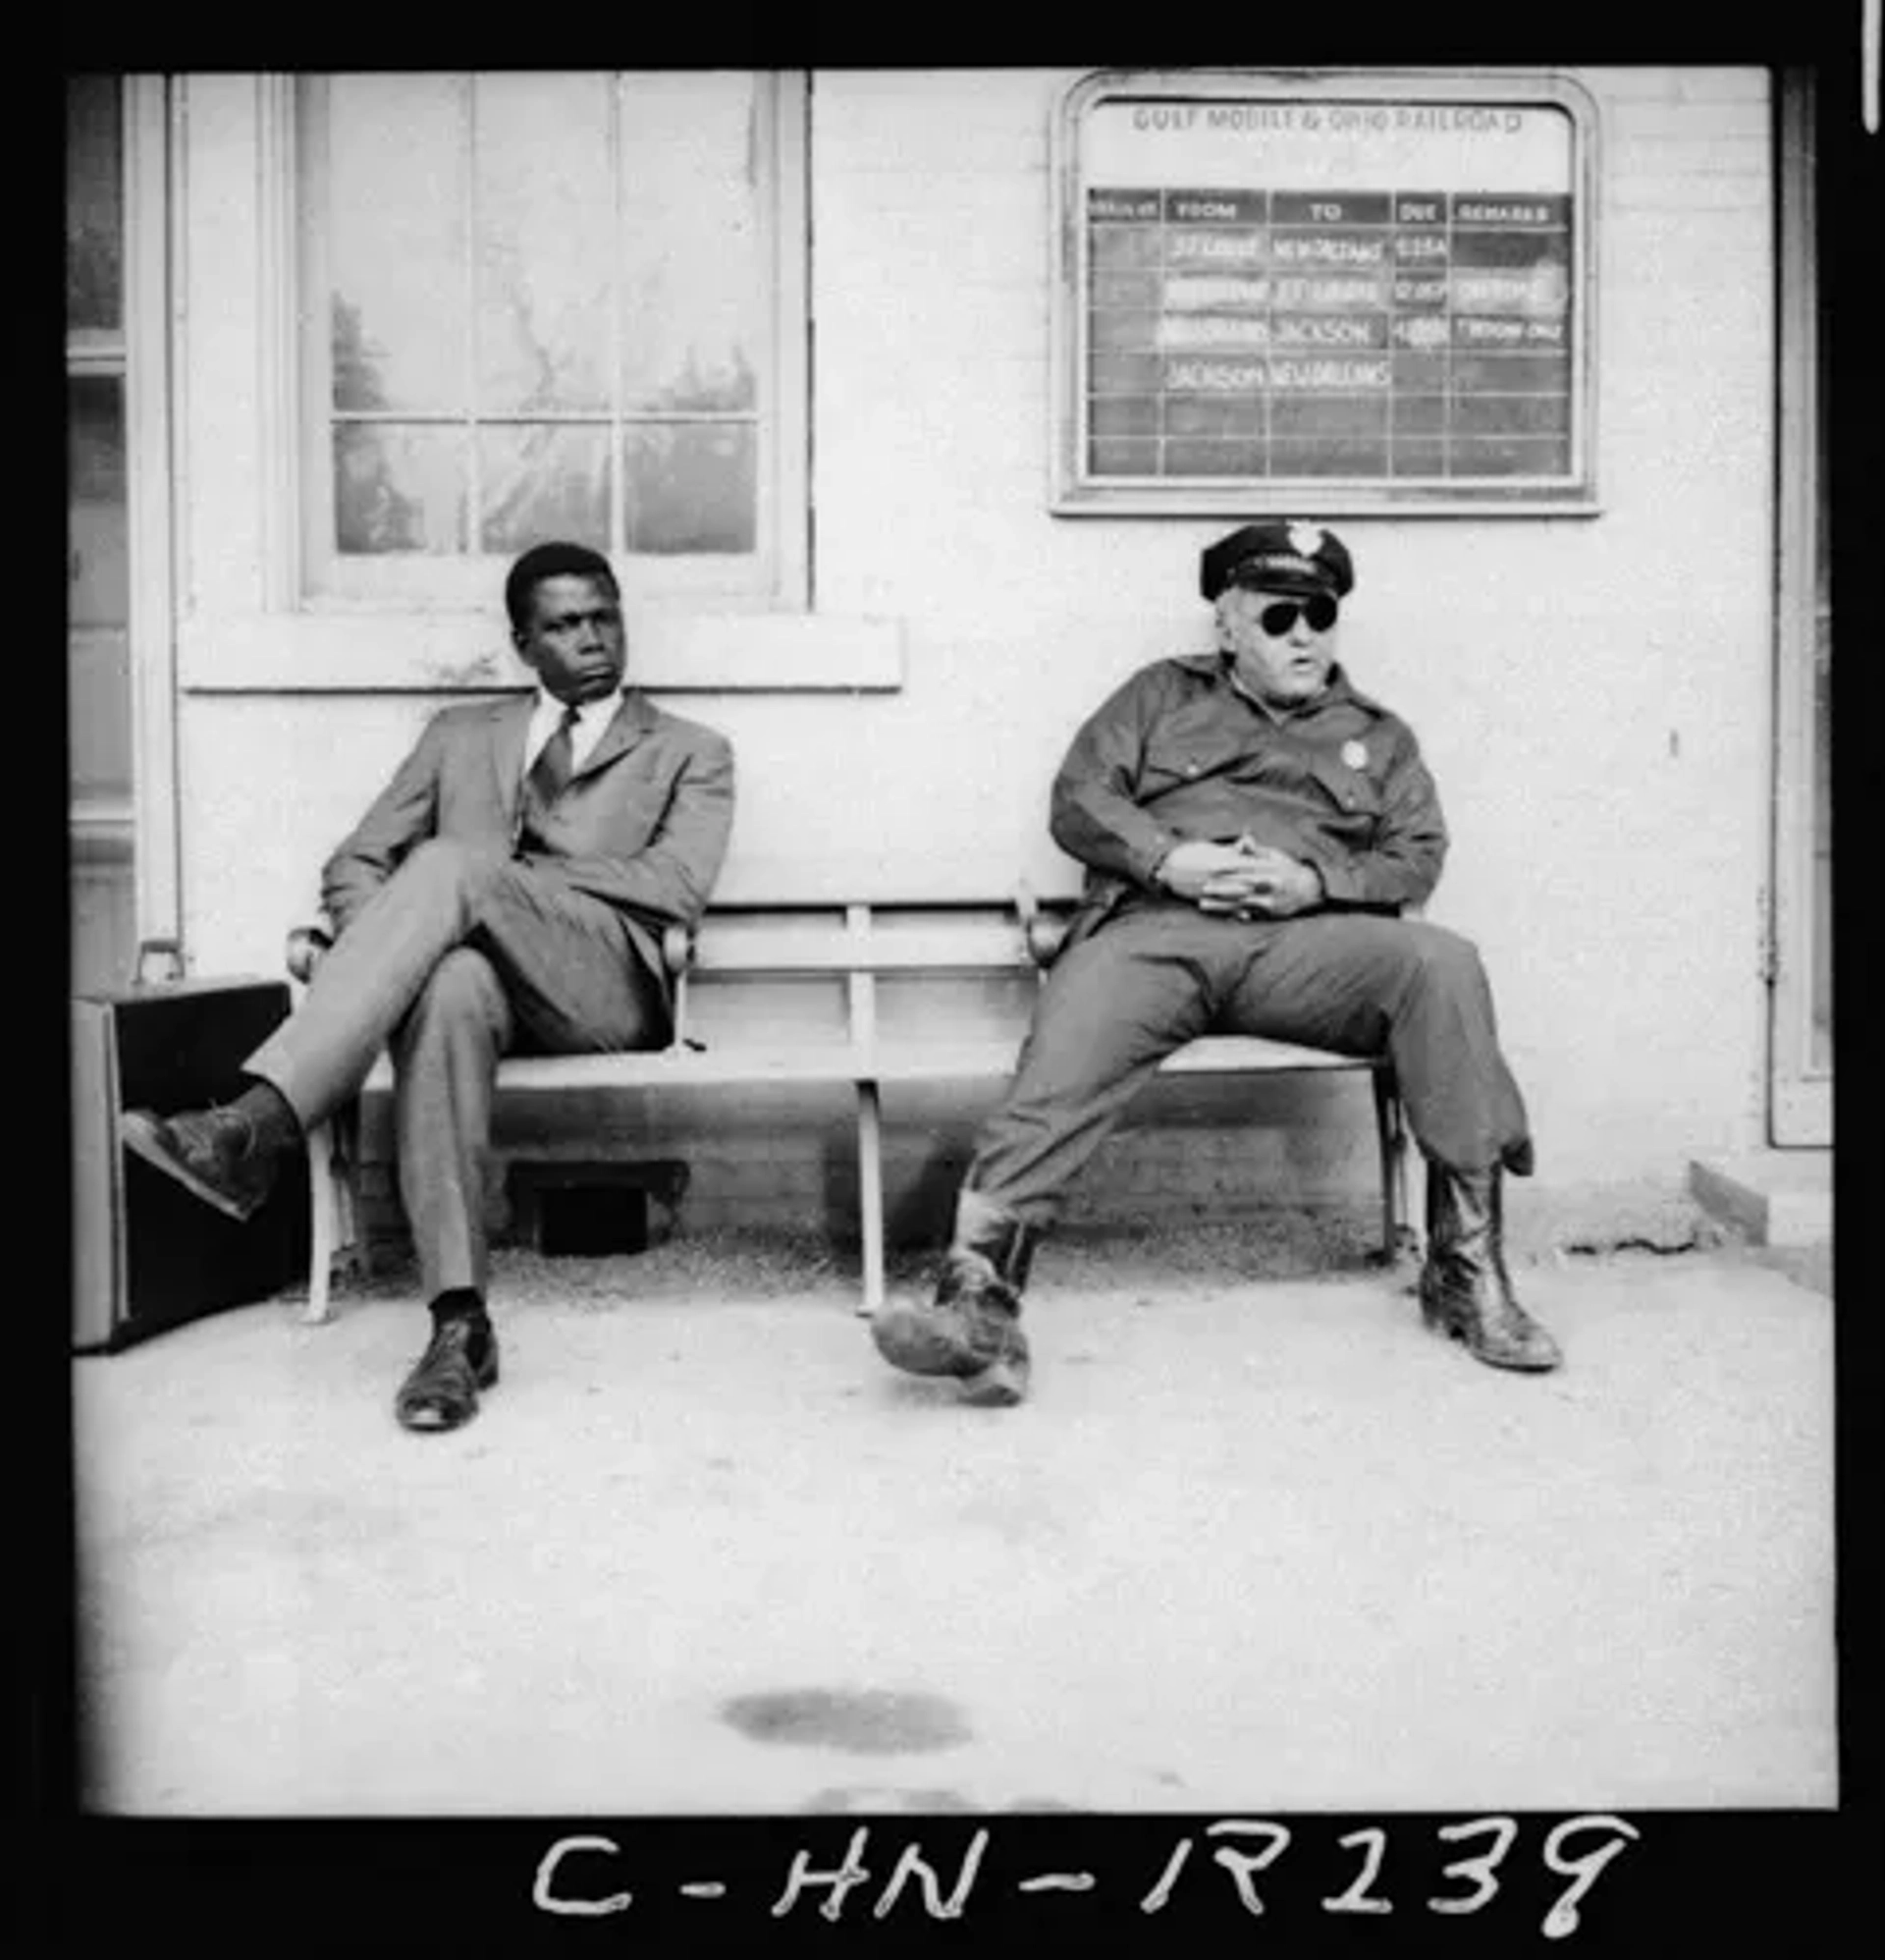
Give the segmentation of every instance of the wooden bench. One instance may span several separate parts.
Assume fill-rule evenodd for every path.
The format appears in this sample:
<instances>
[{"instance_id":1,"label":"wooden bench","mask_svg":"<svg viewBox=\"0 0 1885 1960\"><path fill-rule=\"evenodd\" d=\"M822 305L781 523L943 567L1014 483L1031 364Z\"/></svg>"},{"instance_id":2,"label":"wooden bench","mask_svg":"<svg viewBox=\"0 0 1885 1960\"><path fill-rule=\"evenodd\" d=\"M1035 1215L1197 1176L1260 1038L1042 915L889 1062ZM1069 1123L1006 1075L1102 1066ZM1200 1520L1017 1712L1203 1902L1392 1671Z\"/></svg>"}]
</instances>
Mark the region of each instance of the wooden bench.
<instances>
[{"instance_id":1,"label":"wooden bench","mask_svg":"<svg viewBox=\"0 0 1885 1960\"><path fill-rule=\"evenodd\" d=\"M885 1217L882 1165L883 1092L887 1085L1008 1078L1014 1068L1026 1017L995 1036L930 1036L880 1026L880 984L889 977L1026 976L1035 991L1064 938L1070 899L1041 901L1023 888L1005 896L937 901L815 900L716 902L693 933L671 928L663 947L675 989L674 1041L664 1050L572 1057L512 1057L499 1064L497 1100L554 1099L571 1092L847 1084L854 1094L862 1263L861 1313L873 1313L885 1298ZM1373 1086L1380 1172L1382 1258L1391 1263L1404 1248L1406 1133L1389 1062L1249 1037L1212 1036L1195 1040L1168 1058L1161 1072L1180 1075L1367 1070ZM307 1139L313 1226L306 1321L329 1320L335 1262L357 1251L357 1105L341 1121L322 1126ZM792 978L823 978L841 987L841 1026L835 1036L746 1029L702 1042L697 1031L697 1001L706 988ZM290 972L305 981L322 941L305 930L291 936ZM363 1094L387 1093L394 1078L384 1056L363 1085Z\"/></svg>"}]
</instances>

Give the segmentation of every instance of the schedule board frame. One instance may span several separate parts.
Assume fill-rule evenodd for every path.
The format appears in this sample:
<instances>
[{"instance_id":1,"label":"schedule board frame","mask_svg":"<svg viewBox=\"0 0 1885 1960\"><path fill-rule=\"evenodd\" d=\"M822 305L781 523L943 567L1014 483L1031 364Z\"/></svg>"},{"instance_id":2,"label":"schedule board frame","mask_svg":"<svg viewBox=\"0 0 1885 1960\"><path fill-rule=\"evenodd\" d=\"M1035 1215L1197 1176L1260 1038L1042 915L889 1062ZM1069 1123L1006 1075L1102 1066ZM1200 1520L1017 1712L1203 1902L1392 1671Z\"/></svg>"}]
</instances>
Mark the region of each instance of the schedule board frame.
<instances>
[{"instance_id":1,"label":"schedule board frame","mask_svg":"<svg viewBox=\"0 0 1885 1960\"><path fill-rule=\"evenodd\" d=\"M1254 515L1314 510L1320 515L1597 516L1596 428L1598 117L1589 93L1570 76L1543 70L1120 70L1088 73L1061 91L1050 131L1050 512L1062 516ZM1224 108L1313 114L1326 130L1337 117L1353 146L1366 147L1372 112L1406 109L1470 116L1553 109L1567 117L1571 150L1567 173L1567 467L1550 473L1427 476L1315 469L1286 473L1103 473L1092 466L1092 307L1095 292L1090 250L1089 191L1108 189L1091 182L1081 139L1095 109L1126 101L1165 113L1167 129L1182 129L1185 104L1199 105L1221 123ZM1498 186L1426 185L1440 191L1485 191Z\"/></svg>"}]
</instances>

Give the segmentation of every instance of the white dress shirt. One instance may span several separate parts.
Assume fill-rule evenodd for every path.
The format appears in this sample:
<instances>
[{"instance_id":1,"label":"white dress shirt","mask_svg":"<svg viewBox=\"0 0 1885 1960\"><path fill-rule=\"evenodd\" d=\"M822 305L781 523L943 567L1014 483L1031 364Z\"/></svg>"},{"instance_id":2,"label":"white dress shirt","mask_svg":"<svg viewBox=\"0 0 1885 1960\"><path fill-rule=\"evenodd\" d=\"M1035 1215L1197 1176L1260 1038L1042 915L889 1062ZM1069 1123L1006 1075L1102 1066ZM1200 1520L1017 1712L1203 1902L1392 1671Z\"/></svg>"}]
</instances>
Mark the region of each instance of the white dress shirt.
<instances>
[{"instance_id":1,"label":"white dress shirt","mask_svg":"<svg viewBox=\"0 0 1885 1960\"><path fill-rule=\"evenodd\" d=\"M570 733L572 768L579 767L593 750L621 702L620 688L607 696L577 704L577 720ZM567 706L540 685L537 691L537 702L527 730L520 781L526 780L536 759L562 722Z\"/></svg>"}]
</instances>

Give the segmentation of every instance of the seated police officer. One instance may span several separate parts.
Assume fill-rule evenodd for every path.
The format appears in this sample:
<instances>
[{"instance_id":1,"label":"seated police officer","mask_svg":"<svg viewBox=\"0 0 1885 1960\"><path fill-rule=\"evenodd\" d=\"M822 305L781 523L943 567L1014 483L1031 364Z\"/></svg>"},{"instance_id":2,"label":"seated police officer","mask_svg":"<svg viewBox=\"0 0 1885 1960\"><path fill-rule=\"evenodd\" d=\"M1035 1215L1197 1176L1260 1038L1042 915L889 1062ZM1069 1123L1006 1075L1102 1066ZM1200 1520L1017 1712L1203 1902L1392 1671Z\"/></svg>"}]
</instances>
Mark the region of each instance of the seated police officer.
<instances>
[{"instance_id":1,"label":"seated police officer","mask_svg":"<svg viewBox=\"0 0 1885 1960\"><path fill-rule=\"evenodd\" d=\"M1408 726L1352 686L1334 657L1338 605L1354 584L1350 553L1327 529L1269 518L1241 528L1202 554L1202 592L1215 607L1217 652L1158 661L1135 674L1080 729L1051 789L1051 836L1088 868L1083 900L1044 988L1013 1082L982 1133L958 1198L954 1234L933 1301L887 1305L872 1326L882 1355L908 1373L961 1378L966 1400L1004 1406L1025 1395L1030 1361L1018 1315L1032 1249L1076 1176L1166 1056L1195 1036L1233 1032L1393 1060L1413 1134L1427 1161L1427 1247L1419 1288L1425 1322L1495 1367L1543 1371L1559 1364L1558 1346L1515 1300L1502 1254L1501 1171L1532 1172L1526 1109L1497 1044L1491 994L1475 946L1451 931L1396 913L1425 899L1436 882L1448 842L1434 786Z\"/></svg>"}]
</instances>

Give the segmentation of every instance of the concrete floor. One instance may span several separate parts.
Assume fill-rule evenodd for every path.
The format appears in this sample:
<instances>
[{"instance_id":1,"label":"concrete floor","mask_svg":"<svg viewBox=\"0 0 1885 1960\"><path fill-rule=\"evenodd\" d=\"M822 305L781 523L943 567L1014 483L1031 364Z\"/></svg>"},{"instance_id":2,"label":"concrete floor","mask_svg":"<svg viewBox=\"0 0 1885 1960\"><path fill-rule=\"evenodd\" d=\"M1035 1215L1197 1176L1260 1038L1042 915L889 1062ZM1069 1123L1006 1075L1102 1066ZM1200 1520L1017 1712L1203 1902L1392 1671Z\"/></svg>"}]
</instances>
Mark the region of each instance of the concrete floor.
<instances>
[{"instance_id":1,"label":"concrete floor","mask_svg":"<svg viewBox=\"0 0 1885 1960\"><path fill-rule=\"evenodd\" d=\"M1832 1307L1821 1269L1779 1270L1736 1249L1547 1262L1519 1275L1526 1299L1568 1347L1567 1369L1546 1379L1499 1375L1424 1333L1399 1280L1358 1271L1265 1278L1233 1249L1173 1262L1147 1240L1043 1251L1030 1300L1037 1392L1019 1411L977 1411L878 1362L840 1272L701 1263L677 1246L616 1262L500 1258L504 1379L466 1431L415 1438L395 1427L389 1401L425 1330L410 1280L371 1283L326 1329L301 1328L288 1299L230 1312L75 1368L82 1628L95 1806L138 1814L781 1814L840 1811L1565 1810L1829 1805L1835 1800Z\"/></svg>"}]
</instances>

